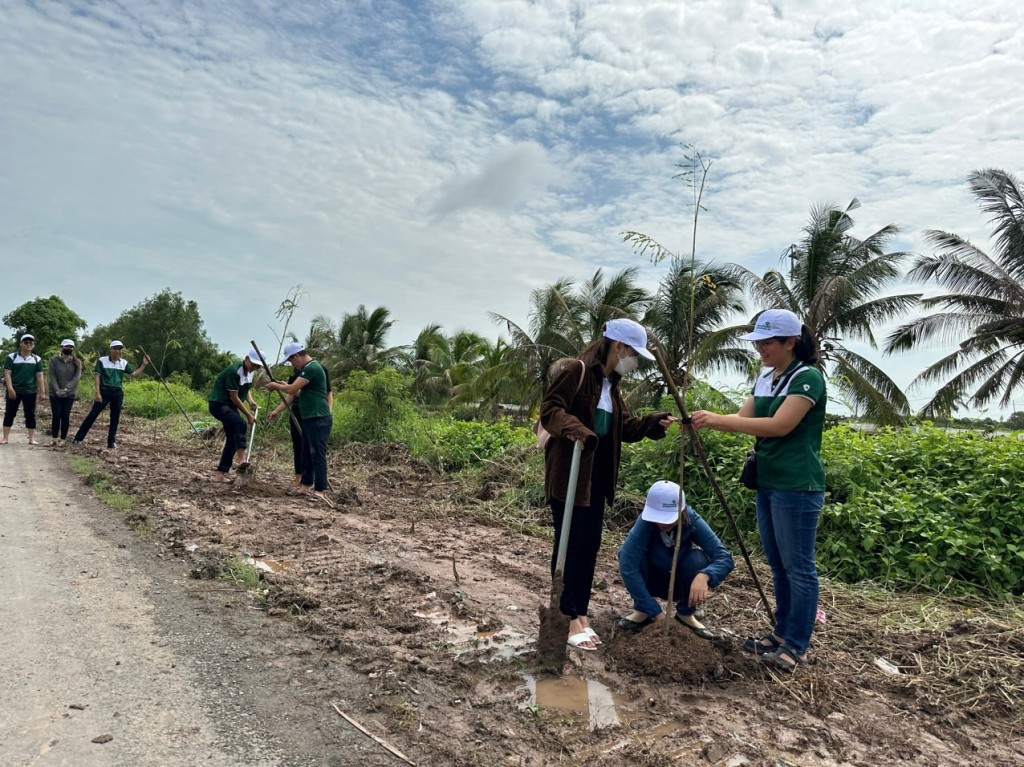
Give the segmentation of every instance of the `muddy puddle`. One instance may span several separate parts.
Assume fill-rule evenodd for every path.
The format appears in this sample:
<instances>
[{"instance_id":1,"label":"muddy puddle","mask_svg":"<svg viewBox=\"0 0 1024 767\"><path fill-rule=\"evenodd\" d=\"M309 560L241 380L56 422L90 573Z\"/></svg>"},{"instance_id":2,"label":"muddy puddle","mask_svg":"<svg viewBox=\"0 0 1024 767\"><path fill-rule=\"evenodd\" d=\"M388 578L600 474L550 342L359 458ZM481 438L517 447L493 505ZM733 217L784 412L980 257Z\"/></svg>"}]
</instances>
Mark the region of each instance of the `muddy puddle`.
<instances>
[{"instance_id":1,"label":"muddy puddle","mask_svg":"<svg viewBox=\"0 0 1024 767\"><path fill-rule=\"evenodd\" d=\"M448 642L453 655L475 654L482 663L502 660L507 660L524 655L532 651L536 639L507 626L496 630L473 621L461 619L452 616L442 607L422 609L413 613L417 617L430 621L434 625L444 629L448 635Z\"/></svg>"}]
</instances>

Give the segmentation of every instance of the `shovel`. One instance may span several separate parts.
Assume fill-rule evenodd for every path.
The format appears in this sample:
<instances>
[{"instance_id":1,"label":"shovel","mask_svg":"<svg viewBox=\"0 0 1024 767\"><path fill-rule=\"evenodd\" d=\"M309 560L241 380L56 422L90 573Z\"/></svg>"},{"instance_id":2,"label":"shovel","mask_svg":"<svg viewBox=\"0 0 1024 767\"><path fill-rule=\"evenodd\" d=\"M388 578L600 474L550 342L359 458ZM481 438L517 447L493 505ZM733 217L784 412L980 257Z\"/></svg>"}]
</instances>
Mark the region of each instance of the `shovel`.
<instances>
[{"instance_id":1,"label":"shovel","mask_svg":"<svg viewBox=\"0 0 1024 767\"><path fill-rule=\"evenodd\" d=\"M252 469L250 462L255 433L258 421L259 407L258 404L254 410L254 419L249 438L244 462L239 468L239 473L250 473Z\"/></svg>"},{"instance_id":2,"label":"shovel","mask_svg":"<svg viewBox=\"0 0 1024 767\"><path fill-rule=\"evenodd\" d=\"M580 440L574 443L567 491L565 500L559 545L556 556L555 570L549 605L540 607L540 627L537 650L537 655L540 666L545 669L556 673L560 671L566 659L566 637L568 630L568 620L559 610L559 603L563 588L564 573L583 444Z\"/></svg>"}]
</instances>

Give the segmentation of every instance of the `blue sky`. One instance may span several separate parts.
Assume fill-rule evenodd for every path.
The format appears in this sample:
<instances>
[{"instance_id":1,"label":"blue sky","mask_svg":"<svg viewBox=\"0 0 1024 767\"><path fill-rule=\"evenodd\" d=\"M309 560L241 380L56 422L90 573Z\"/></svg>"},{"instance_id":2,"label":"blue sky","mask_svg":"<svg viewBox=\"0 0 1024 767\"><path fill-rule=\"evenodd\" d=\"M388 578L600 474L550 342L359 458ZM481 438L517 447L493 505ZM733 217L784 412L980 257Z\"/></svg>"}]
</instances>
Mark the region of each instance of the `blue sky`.
<instances>
[{"instance_id":1,"label":"blue sky","mask_svg":"<svg viewBox=\"0 0 1024 767\"><path fill-rule=\"evenodd\" d=\"M1024 172L1024 4L1003 0L857 3L795 2L579 2L496 0L400 2L167 2L0 2L0 244L4 265L3 312L37 296L57 294L94 326L167 286L198 302L211 336L222 348L243 352L252 336L270 342L274 312L290 287L300 282L308 293L295 319L300 329L317 313L337 318L360 305L389 307L396 321L391 343L407 343L429 322L496 335L488 311L525 321L530 291L564 276L585 279L595 271L641 264L644 283L653 288L661 272L622 244L621 232L639 229L679 252L688 251L690 214L685 189L671 178L686 142L715 160L699 234L699 257L764 270L798 237L812 203L861 201L855 234L865 235L891 222L902 226L901 249L924 250L919 232L932 227L955 231L986 246L986 224L964 187L966 174L984 166ZM883 363L901 385L946 349L938 348Z\"/></svg>"}]
</instances>

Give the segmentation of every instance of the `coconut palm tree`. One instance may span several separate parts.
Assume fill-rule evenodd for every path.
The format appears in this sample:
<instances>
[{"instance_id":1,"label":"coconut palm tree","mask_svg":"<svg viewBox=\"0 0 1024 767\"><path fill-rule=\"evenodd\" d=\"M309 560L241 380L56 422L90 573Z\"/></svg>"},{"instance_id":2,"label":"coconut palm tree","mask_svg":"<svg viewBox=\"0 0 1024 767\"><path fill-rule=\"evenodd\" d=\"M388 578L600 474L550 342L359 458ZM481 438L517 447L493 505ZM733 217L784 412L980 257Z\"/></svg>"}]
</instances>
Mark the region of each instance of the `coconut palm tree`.
<instances>
[{"instance_id":1,"label":"coconut palm tree","mask_svg":"<svg viewBox=\"0 0 1024 767\"><path fill-rule=\"evenodd\" d=\"M934 384L953 374L934 394L920 413L929 417L951 412L961 398L969 397L969 402L979 408L997 397L1004 408L1024 380L1024 191L1018 178L998 168L974 171L968 178L968 186L993 226L994 256L956 234L931 229L924 237L938 252L918 257L908 276L916 280L935 281L951 292L922 300L921 306L927 314L898 328L887 338L886 353L905 351L935 340L961 339L957 349L930 366L915 379L911 386Z\"/></svg>"},{"instance_id":2,"label":"coconut palm tree","mask_svg":"<svg viewBox=\"0 0 1024 767\"><path fill-rule=\"evenodd\" d=\"M345 313L336 327L328 317L319 315L313 319L308 339L320 350L334 375L343 377L356 369L372 374L397 361L403 351L402 347L386 347L386 337L394 322L390 318L390 311L384 307L378 307L369 313L364 305L360 305L355 313Z\"/></svg>"},{"instance_id":3,"label":"coconut palm tree","mask_svg":"<svg viewBox=\"0 0 1024 767\"><path fill-rule=\"evenodd\" d=\"M637 269L631 266L606 279L601 269L576 289L572 280L564 279L532 292L527 327L523 328L505 316L491 313L492 321L505 326L511 337L512 356L525 372L527 382L524 404L532 410L547 389L560 361L574 356L601 333L604 323L609 319L617 317L640 318L652 298L637 286Z\"/></svg>"},{"instance_id":4,"label":"coconut palm tree","mask_svg":"<svg viewBox=\"0 0 1024 767\"><path fill-rule=\"evenodd\" d=\"M876 349L875 328L900 316L917 304L921 294L879 295L902 279L902 265L912 254L901 251L888 251L889 244L899 231L892 223L860 240L850 234L854 224L850 213L860 206L855 198L845 209L823 204L812 207L803 238L785 251L782 260L789 263L787 270L772 269L760 277L741 265L731 265L730 274L749 291L755 304L762 308L786 308L799 315L815 336L821 348L823 370L831 376L831 384L875 422L885 424L901 423L909 413L909 405L905 395L883 369L845 346L849 340L861 341Z\"/></svg>"},{"instance_id":5,"label":"coconut palm tree","mask_svg":"<svg viewBox=\"0 0 1024 767\"><path fill-rule=\"evenodd\" d=\"M527 382L518 363L514 348L504 339L499 337L493 345L488 343L482 350L477 366L476 377L458 389L456 400L463 402L477 403L481 413L486 413L493 420L499 416L502 404L521 403L527 393Z\"/></svg>"},{"instance_id":6,"label":"coconut palm tree","mask_svg":"<svg viewBox=\"0 0 1024 767\"><path fill-rule=\"evenodd\" d=\"M468 331L460 330L447 337L437 326L428 326L418 337L417 344L419 357L412 362L415 378L415 391L428 404L445 404L454 399L465 400L464 390L468 388L480 372L481 361L490 344L481 335Z\"/></svg>"},{"instance_id":7,"label":"coconut palm tree","mask_svg":"<svg viewBox=\"0 0 1024 767\"><path fill-rule=\"evenodd\" d=\"M676 385L683 389L687 370L708 371L718 369L749 373L751 364L749 349L737 343L733 334L719 332L729 315L746 310L740 285L723 270L700 262L674 257L669 262L669 267L642 322L655 337ZM656 381L660 376L660 371L652 371Z\"/></svg>"}]
</instances>

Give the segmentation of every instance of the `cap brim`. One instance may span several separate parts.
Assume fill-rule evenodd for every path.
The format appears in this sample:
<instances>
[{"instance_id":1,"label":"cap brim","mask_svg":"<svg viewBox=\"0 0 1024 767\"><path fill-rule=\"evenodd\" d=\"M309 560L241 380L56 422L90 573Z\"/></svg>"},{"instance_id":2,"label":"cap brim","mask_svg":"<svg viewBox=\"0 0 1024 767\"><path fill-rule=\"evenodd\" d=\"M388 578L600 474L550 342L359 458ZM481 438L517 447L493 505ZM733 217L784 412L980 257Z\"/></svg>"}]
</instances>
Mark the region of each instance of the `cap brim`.
<instances>
[{"instance_id":1,"label":"cap brim","mask_svg":"<svg viewBox=\"0 0 1024 767\"><path fill-rule=\"evenodd\" d=\"M668 512L658 509L654 509L645 505L640 517L646 521L656 524L668 524L675 523L678 519L678 512Z\"/></svg>"},{"instance_id":2,"label":"cap brim","mask_svg":"<svg viewBox=\"0 0 1024 767\"><path fill-rule=\"evenodd\" d=\"M634 350L641 356L648 360L653 361L655 360L655 356L645 347L634 347Z\"/></svg>"},{"instance_id":3,"label":"cap brim","mask_svg":"<svg viewBox=\"0 0 1024 767\"><path fill-rule=\"evenodd\" d=\"M739 340L746 341L753 341L764 340L776 337L775 333L755 331L738 336Z\"/></svg>"}]
</instances>

